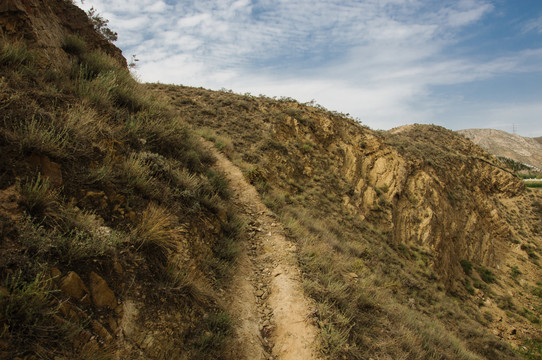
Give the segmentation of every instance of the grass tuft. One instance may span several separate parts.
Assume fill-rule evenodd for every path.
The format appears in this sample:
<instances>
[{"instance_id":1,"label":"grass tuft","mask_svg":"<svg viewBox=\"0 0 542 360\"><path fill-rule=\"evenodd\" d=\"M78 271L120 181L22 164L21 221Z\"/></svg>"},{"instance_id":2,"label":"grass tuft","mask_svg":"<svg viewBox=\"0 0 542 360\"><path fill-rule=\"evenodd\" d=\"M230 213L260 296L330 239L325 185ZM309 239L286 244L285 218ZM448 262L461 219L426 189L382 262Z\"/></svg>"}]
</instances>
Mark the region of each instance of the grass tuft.
<instances>
[{"instance_id":1,"label":"grass tuft","mask_svg":"<svg viewBox=\"0 0 542 360\"><path fill-rule=\"evenodd\" d=\"M43 344L49 347L62 341L67 335L68 323L59 324L57 320L58 307L51 304L54 294L49 280L45 276L40 274L30 281L24 281L21 271L7 277L3 284L8 293L0 293L0 318L4 326L0 333L4 339L8 339L11 347L19 354L23 354L28 351L33 351L36 344Z\"/></svg>"},{"instance_id":2,"label":"grass tuft","mask_svg":"<svg viewBox=\"0 0 542 360\"><path fill-rule=\"evenodd\" d=\"M148 205L143 214L140 221L132 231L132 237L136 246L144 251L147 249L157 249L162 253L167 252L173 248L175 244L175 240L177 236L178 232L174 225L175 218L171 215L163 208L153 203Z\"/></svg>"},{"instance_id":3,"label":"grass tuft","mask_svg":"<svg viewBox=\"0 0 542 360\"><path fill-rule=\"evenodd\" d=\"M39 172L38 175L33 181L28 181L21 185L21 204L27 213L35 218L42 219L48 217L56 217L58 214L58 210L59 204L57 191L52 189L48 180L42 177Z\"/></svg>"},{"instance_id":4,"label":"grass tuft","mask_svg":"<svg viewBox=\"0 0 542 360\"><path fill-rule=\"evenodd\" d=\"M33 63L35 59L35 53L29 50L27 46L24 42L20 41L11 42L7 41L0 35L0 66L11 66L16 67L24 65L29 65Z\"/></svg>"},{"instance_id":5,"label":"grass tuft","mask_svg":"<svg viewBox=\"0 0 542 360\"><path fill-rule=\"evenodd\" d=\"M48 155L57 158L64 158L68 157L66 149L68 148L67 133L66 129L60 124L56 123L54 119L45 120L41 116L34 114L30 120L20 122L12 125L11 135L13 142L18 144L22 152L28 154L34 152Z\"/></svg>"},{"instance_id":6,"label":"grass tuft","mask_svg":"<svg viewBox=\"0 0 542 360\"><path fill-rule=\"evenodd\" d=\"M79 56L83 55L86 51L86 46L87 48L85 41L83 40L79 37L75 35L69 35L65 37L65 38L62 45L62 49L66 52L73 55Z\"/></svg>"}]
</instances>

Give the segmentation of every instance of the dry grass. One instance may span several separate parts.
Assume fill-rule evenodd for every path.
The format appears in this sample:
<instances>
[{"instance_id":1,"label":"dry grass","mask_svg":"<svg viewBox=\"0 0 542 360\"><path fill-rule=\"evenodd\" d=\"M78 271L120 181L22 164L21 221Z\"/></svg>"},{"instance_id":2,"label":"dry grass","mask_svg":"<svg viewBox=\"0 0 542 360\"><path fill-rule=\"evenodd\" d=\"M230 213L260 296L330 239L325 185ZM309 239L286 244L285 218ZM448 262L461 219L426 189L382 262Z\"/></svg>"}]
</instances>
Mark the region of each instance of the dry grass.
<instances>
[{"instance_id":1,"label":"dry grass","mask_svg":"<svg viewBox=\"0 0 542 360\"><path fill-rule=\"evenodd\" d=\"M36 55L33 51L29 50L27 46L24 42L20 40L15 42L7 41L1 33L0 35L0 66L10 66L15 68L20 67L24 65L28 66L32 64L35 60Z\"/></svg>"},{"instance_id":2,"label":"dry grass","mask_svg":"<svg viewBox=\"0 0 542 360\"><path fill-rule=\"evenodd\" d=\"M58 64L61 69L39 70L34 64L36 54L20 42L10 42L0 39L0 146L4 155L0 162L2 189L17 182L16 176L23 179L20 186L21 204L27 214L17 223L1 218L2 235L10 234L10 242L0 241L0 282L10 281L6 271L20 271L26 276L16 285L21 295L9 285L11 296L1 298L0 332L3 342L6 338L4 305L16 300L22 314L25 307L31 312L37 299L41 299L40 315L28 318L30 322L40 319L46 325L47 313L61 321L48 288L32 282L34 276L51 267L76 271L83 277L98 267L111 270L115 260L129 269L114 280L142 284L149 299L159 293L167 303L144 303L142 313L172 306L188 310L174 326L182 338L182 345L173 352L181 357L200 358L221 358L226 339L230 336L230 322L216 301L217 281L212 269L232 269L236 252L235 232L238 227L232 216L223 221L216 215L226 212L228 191L224 177L209 169L215 158L199 144L199 139L161 98L150 93L113 59L102 52L94 51L77 37L67 36L62 47L69 54L73 64ZM82 352L71 348L72 342L59 331L47 342L41 342L42 336L26 336L32 324L22 317L10 312L9 332L15 342L21 328L21 353L10 353L9 357L40 356L47 358L112 358L112 343ZM29 163L29 154L50 158L62 172L62 185L54 189ZM173 258L179 258L179 241L185 226L198 235L183 247L183 261L187 259L192 266L178 269L167 276ZM114 291L121 302L125 296L134 296L132 288L125 293ZM145 265L135 268L132 264L143 258ZM231 234L219 240L215 232ZM202 324L201 331L190 328L195 323ZM89 319L99 320L97 314L88 313Z\"/></svg>"},{"instance_id":3,"label":"dry grass","mask_svg":"<svg viewBox=\"0 0 542 360\"><path fill-rule=\"evenodd\" d=\"M35 152L48 155L54 158L65 158L68 156L67 152L68 146L68 136L66 128L57 122L55 118L50 116L44 116L41 114L34 114L31 118L25 121L15 122L11 119L4 119L4 128L7 130L6 135L14 144L17 144L22 152L28 154Z\"/></svg>"},{"instance_id":4,"label":"dry grass","mask_svg":"<svg viewBox=\"0 0 542 360\"><path fill-rule=\"evenodd\" d=\"M382 146L393 143L393 147L407 158L425 159L425 165L439 172L446 171L449 161L463 163L467 154L472 152L467 142L455 138L449 131L436 127L429 128L413 127L414 140L400 136L384 139L382 134L360 126L342 115L316 107L306 107L290 99L278 101L263 97L243 96L225 92L153 84L148 86L167 97L204 137L214 142L219 135L233 140L232 159L259 191L265 204L278 214L298 246L299 262L304 274L304 290L318 305L318 323L321 330L324 359L442 359L515 358L514 354L476 321L477 306L471 302L458 307L456 298L447 292L430 265L434 259L431 250L409 244L396 245L386 213L393 211L393 202L387 199L391 187L381 186L374 189L378 200L368 214L361 215L343 205L347 197L351 204L364 201L356 192L356 184L349 183L340 171L345 162L344 142L360 149L362 159L371 155L371 141ZM464 201L462 192L456 192L453 201ZM367 171L359 158L358 171ZM438 142L441 138L452 138L452 143Z\"/></svg>"},{"instance_id":5,"label":"dry grass","mask_svg":"<svg viewBox=\"0 0 542 360\"><path fill-rule=\"evenodd\" d=\"M75 329L68 327L69 323L61 324L56 320L59 308L50 305L55 292L50 281L41 273L31 280L25 280L22 273L18 272L7 277L2 285L8 294L0 293L0 311L3 328L1 332L2 338L7 340L15 355L21 355L29 351L35 351L39 345L58 346L67 339L69 335L68 331Z\"/></svg>"},{"instance_id":6,"label":"dry grass","mask_svg":"<svg viewBox=\"0 0 542 360\"><path fill-rule=\"evenodd\" d=\"M151 170L146 162L141 157L139 154L133 154L125 160L121 166L121 178L126 181L127 181L128 185L136 191L141 193L145 196L151 198L151 199L158 195L158 189Z\"/></svg>"},{"instance_id":7,"label":"dry grass","mask_svg":"<svg viewBox=\"0 0 542 360\"><path fill-rule=\"evenodd\" d=\"M161 252L168 252L174 248L178 234L178 229L175 225L175 218L165 209L151 202L144 211L140 220L132 232L132 236L134 243L138 249L157 249Z\"/></svg>"},{"instance_id":8,"label":"dry grass","mask_svg":"<svg viewBox=\"0 0 542 360\"><path fill-rule=\"evenodd\" d=\"M48 179L42 177L39 172L37 176L34 180L28 180L21 185L21 204L27 213L34 217L40 219L57 217L59 208L58 191L51 188L51 186Z\"/></svg>"}]
</instances>

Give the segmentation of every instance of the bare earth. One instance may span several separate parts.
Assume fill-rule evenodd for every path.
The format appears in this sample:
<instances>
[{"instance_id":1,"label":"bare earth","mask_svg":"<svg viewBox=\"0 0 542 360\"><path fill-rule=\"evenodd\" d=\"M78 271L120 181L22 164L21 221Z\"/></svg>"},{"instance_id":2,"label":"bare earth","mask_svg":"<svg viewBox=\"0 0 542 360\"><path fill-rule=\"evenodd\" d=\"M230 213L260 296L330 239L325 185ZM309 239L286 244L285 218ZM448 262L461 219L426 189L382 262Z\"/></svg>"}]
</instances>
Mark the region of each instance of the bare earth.
<instances>
[{"instance_id":1,"label":"bare earth","mask_svg":"<svg viewBox=\"0 0 542 360\"><path fill-rule=\"evenodd\" d=\"M459 130L458 132L480 146L493 155L506 157L522 163L530 165L542 169L542 143L540 138L531 138L525 137L515 134L511 134L500 130L490 129L468 129L466 130Z\"/></svg>"},{"instance_id":2,"label":"bare earth","mask_svg":"<svg viewBox=\"0 0 542 360\"><path fill-rule=\"evenodd\" d=\"M245 359L268 359L301 360L317 359L317 330L311 318L314 311L311 303L302 293L300 271L296 265L295 254L296 246L284 236L284 230L275 218L274 214L263 204L255 188L246 181L240 169L235 166L222 154L215 152L218 168L226 174L234 194L233 199L235 204L241 208L247 219L249 238L244 241L237 274L229 291L226 300L236 324L237 336L239 343L235 351Z\"/></svg>"}]
</instances>

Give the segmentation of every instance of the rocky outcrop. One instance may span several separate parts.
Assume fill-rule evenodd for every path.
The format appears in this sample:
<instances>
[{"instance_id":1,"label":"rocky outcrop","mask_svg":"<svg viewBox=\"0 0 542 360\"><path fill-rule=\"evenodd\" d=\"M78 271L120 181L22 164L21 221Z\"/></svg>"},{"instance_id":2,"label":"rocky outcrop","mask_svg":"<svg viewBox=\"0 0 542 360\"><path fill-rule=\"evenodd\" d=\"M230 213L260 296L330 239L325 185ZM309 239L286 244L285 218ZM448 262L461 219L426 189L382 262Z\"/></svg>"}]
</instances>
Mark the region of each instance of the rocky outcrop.
<instances>
[{"instance_id":1,"label":"rocky outcrop","mask_svg":"<svg viewBox=\"0 0 542 360\"><path fill-rule=\"evenodd\" d=\"M499 197L517 196L524 188L522 182L496 159L463 137L449 130L436 126L410 125L384 133L378 133L340 117L326 116L300 107L296 110L288 109L288 115L270 124L271 137L281 144L295 144L300 151L274 151L268 156L272 181L280 181L274 174L303 183L312 182L315 175L330 179L324 192L341 196L343 207L362 220L374 224L388 233L388 241L394 245L418 246L426 249L432 256L431 267L451 290L456 280L462 278L461 258L492 268L501 262L500 249L510 238L510 228L495 208Z\"/></svg>"},{"instance_id":2,"label":"rocky outcrop","mask_svg":"<svg viewBox=\"0 0 542 360\"><path fill-rule=\"evenodd\" d=\"M3 0L0 4L0 33L10 39L22 40L32 48L36 49L40 55L39 64L44 67L60 68L69 62L69 56L61 49L67 35L76 35L86 42L89 48L103 51L125 66L126 61L119 49L95 31L85 12L65 0Z\"/></svg>"}]
</instances>

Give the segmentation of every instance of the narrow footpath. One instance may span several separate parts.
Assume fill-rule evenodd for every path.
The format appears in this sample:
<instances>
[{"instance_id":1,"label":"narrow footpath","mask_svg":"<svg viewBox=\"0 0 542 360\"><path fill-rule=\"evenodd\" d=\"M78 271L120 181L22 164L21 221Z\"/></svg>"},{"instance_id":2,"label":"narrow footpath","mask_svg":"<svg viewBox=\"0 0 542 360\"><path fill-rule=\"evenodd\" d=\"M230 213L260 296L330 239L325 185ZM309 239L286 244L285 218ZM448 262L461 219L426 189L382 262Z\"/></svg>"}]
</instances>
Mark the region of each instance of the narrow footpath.
<instances>
[{"instance_id":1,"label":"narrow footpath","mask_svg":"<svg viewBox=\"0 0 542 360\"><path fill-rule=\"evenodd\" d=\"M226 295L226 300L229 310L236 322L237 337L239 342L237 350L244 359L264 360L305 360L318 359L317 330L310 315L314 313L312 303L304 296L301 285L300 271L296 263L296 246L284 236L284 230L273 214L262 202L255 188L246 181L240 169L235 166L222 154L213 149L218 160L217 167L226 174L233 192L233 201L241 210L248 225L248 237L241 245L243 249L239 257L238 270Z\"/></svg>"}]
</instances>

